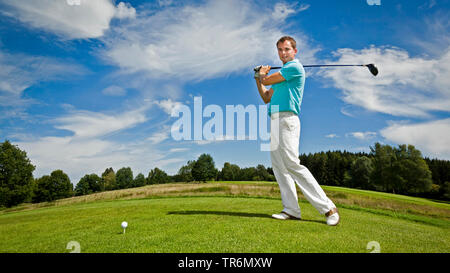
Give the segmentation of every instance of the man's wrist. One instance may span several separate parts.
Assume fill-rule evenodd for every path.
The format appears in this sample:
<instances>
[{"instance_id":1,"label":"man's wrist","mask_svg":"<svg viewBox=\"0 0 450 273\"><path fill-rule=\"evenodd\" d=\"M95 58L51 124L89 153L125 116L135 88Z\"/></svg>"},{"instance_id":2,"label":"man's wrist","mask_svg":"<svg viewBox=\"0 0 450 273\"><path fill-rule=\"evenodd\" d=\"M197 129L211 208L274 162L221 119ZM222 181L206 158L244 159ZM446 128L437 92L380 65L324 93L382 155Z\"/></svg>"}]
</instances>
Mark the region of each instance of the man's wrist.
<instances>
[{"instance_id":1,"label":"man's wrist","mask_svg":"<svg viewBox=\"0 0 450 273\"><path fill-rule=\"evenodd\" d=\"M255 79L260 79L260 80L264 77L268 75L266 74L261 74L260 72L256 72L254 76Z\"/></svg>"}]
</instances>

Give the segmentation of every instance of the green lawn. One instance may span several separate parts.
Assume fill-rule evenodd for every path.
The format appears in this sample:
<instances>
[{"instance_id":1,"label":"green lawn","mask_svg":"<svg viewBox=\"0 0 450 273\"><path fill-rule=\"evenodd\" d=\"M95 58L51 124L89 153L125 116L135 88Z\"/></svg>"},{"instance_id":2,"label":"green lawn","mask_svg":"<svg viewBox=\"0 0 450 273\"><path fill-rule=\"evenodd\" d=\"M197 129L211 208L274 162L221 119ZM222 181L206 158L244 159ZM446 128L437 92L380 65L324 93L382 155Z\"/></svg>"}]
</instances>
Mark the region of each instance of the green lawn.
<instances>
[{"instance_id":1,"label":"green lawn","mask_svg":"<svg viewBox=\"0 0 450 273\"><path fill-rule=\"evenodd\" d=\"M408 203L422 205L427 205L441 208L450 209L450 204L447 202L441 201L443 202L438 202L424 198L408 196L383 192L379 192L364 190L348 188L329 186L321 186L326 190L342 192L347 193L351 193L368 196L376 198L382 198L392 200L396 200Z\"/></svg>"},{"instance_id":2,"label":"green lawn","mask_svg":"<svg viewBox=\"0 0 450 273\"><path fill-rule=\"evenodd\" d=\"M123 200L101 201L68 204L59 206L39 208L27 211L7 212L0 215L0 252L70 252L66 248L67 242L74 241L80 242L81 252L280 252L370 252L366 249L368 242L375 241L380 244L381 252L450 252L450 220L417 215L399 214L391 211L372 208L364 208L353 205L340 206L341 222L336 228L327 226L325 220L309 203L300 200L303 221L279 221L269 218L272 213L281 211L281 200L277 198L222 196L170 196ZM129 225L124 235L120 226L122 221L127 221Z\"/></svg>"}]
</instances>

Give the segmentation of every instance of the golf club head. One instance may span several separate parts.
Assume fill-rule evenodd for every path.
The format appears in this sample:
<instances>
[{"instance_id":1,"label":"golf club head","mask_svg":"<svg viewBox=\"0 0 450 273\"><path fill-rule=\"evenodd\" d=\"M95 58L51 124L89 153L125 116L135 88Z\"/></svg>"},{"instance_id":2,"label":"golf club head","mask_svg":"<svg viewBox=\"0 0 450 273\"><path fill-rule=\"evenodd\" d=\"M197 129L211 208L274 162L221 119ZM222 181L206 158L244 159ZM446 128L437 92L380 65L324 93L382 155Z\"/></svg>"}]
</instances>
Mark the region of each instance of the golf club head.
<instances>
[{"instance_id":1,"label":"golf club head","mask_svg":"<svg viewBox=\"0 0 450 273\"><path fill-rule=\"evenodd\" d=\"M378 72L378 68L373 64L368 64L364 66L368 67L369 71L373 74L371 75L377 76Z\"/></svg>"}]
</instances>

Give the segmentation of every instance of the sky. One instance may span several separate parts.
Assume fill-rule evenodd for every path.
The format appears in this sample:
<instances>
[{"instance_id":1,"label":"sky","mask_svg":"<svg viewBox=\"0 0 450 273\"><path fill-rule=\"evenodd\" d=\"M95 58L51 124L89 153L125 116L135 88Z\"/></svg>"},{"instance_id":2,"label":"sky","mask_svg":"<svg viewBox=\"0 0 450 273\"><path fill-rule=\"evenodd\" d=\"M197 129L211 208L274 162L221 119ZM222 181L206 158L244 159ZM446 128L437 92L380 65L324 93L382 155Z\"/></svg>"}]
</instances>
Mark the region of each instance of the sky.
<instances>
[{"instance_id":1,"label":"sky","mask_svg":"<svg viewBox=\"0 0 450 273\"><path fill-rule=\"evenodd\" d=\"M297 39L298 59L304 64L360 64L375 63L380 71L375 78L364 67L306 68L307 76L300 116L301 124L300 153L341 150L367 153L376 142L393 146L404 144L414 145L426 157L450 160L450 19L450 0L423 0L269 1L233 0L179 1L165 0L149 1L77 0L0 0L0 142L8 140L26 152L35 168L34 177L40 177L58 169L67 173L74 185L86 174L100 174L107 168L131 167L135 176L142 172L146 177L150 170L157 167L173 175L182 166L204 153L210 154L220 170L226 161L246 168L260 164L270 167L270 153L262 147L268 143L266 131L269 121L253 78L253 67L263 64L280 66L275 43L281 36L289 35ZM226 110L230 108L249 110L243 131ZM255 139L250 131L256 123L258 130Z\"/></svg>"}]
</instances>

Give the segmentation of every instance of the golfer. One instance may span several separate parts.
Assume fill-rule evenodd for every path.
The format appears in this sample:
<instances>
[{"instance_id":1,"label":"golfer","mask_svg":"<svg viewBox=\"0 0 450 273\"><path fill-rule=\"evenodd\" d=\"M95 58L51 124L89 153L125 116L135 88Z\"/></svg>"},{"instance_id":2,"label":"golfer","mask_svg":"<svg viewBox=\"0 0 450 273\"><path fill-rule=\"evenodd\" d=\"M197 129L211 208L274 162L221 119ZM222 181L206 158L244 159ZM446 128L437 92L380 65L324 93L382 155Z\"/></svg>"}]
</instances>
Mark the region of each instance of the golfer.
<instances>
[{"instance_id":1,"label":"golfer","mask_svg":"<svg viewBox=\"0 0 450 273\"><path fill-rule=\"evenodd\" d=\"M296 42L292 37L284 36L277 41L278 55L283 64L281 71L268 75L271 66L263 66L254 74L259 93L265 103L270 103L269 114L271 121L271 161L274 174L279 186L281 194L283 209L281 213L272 215L273 218L282 220L293 219L301 220L301 213L295 183L299 187L306 199L323 215L327 216L327 224L333 226L338 224L340 219L336 206L328 197L308 169L300 164L299 155L300 121L298 116L300 112L305 80L305 72L303 66L295 57L297 53ZM271 85L270 91L264 87Z\"/></svg>"}]
</instances>

